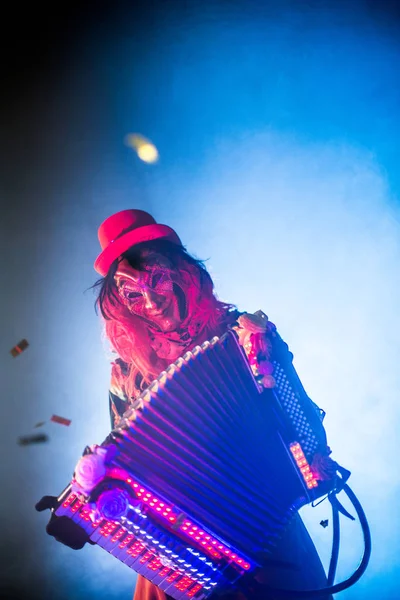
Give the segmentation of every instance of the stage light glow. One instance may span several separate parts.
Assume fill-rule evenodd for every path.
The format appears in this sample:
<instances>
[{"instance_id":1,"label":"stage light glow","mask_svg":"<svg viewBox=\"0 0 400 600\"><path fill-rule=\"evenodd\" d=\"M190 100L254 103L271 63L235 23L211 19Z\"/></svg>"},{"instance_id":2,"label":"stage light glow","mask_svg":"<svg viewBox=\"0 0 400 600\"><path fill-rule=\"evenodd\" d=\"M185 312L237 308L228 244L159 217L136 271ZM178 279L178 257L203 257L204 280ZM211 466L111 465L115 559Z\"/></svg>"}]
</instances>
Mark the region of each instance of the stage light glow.
<instances>
[{"instance_id":1,"label":"stage light glow","mask_svg":"<svg viewBox=\"0 0 400 600\"><path fill-rule=\"evenodd\" d=\"M149 140L143 136L139 134L128 134L125 139L125 144L129 147L135 150L139 158L146 163L153 164L157 162L159 158L159 154L157 149L153 143Z\"/></svg>"}]
</instances>

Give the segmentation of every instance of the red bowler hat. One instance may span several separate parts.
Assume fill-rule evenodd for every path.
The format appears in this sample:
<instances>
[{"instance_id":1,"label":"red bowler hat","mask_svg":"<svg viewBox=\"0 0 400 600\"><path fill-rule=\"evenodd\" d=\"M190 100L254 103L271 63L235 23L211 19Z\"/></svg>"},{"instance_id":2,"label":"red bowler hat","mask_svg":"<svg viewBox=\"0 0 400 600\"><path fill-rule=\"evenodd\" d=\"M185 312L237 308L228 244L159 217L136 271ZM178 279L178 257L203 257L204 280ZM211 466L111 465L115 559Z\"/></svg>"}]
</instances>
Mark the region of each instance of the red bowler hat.
<instances>
[{"instance_id":1,"label":"red bowler hat","mask_svg":"<svg viewBox=\"0 0 400 600\"><path fill-rule=\"evenodd\" d=\"M100 226L98 232L98 236L102 251L95 261L94 266L95 270L103 276L105 276L114 260L120 256L131 247L142 242L150 241L161 238L166 239L178 245L182 245L181 240L172 228L165 225L156 223L155 219L148 213L142 210L130 209L121 211L107 218Z\"/></svg>"}]
</instances>

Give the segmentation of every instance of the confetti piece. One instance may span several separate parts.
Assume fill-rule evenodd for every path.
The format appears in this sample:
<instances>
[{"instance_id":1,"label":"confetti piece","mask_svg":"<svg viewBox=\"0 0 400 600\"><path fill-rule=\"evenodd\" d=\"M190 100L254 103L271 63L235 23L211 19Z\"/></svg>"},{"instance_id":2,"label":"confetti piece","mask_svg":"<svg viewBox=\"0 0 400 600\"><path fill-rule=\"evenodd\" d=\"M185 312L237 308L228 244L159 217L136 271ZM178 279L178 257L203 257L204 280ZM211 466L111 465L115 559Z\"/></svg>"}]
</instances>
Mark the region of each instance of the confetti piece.
<instances>
[{"instance_id":1,"label":"confetti piece","mask_svg":"<svg viewBox=\"0 0 400 600\"><path fill-rule=\"evenodd\" d=\"M28 436L23 436L18 438L18 444L22 446L24 446L38 443L42 443L47 442L49 438L46 434L40 433L41 434L37 434Z\"/></svg>"},{"instance_id":2,"label":"confetti piece","mask_svg":"<svg viewBox=\"0 0 400 600\"><path fill-rule=\"evenodd\" d=\"M321 526L325 528L328 526L328 519L324 520L323 519L320 523Z\"/></svg>"},{"instance_id":3,"label":"confetti piece","mask_svg":"<svg viewBox=\"0 0 400 600\"><path fill-rule=\"evenodd\" d=\"M15 357L22 353L29 345L27 340L25 339L23 339L15 346L10 350L11 355L14 357Z\"/></svg>"},{"instance_id":4,"label":"confetti piece","mask_svg":"<svg viewBox=\"0 0 400 600\"><path fill-rule=\"evenodd\" d=\"M37 423L34 426L34 428L38 428L42 426L47 422L45 421L41 421Z\"/></svg>"},{"instance_id":5,"label":"confetti piece","mask_svg":"<svg viewBox=\"0 0 400 600\"><path fill-rule=\"evenodd\" d=\"M149 163L157 163L159 156L159 154L157 149L152 142L143 136L139 134L128 134L125 138L125 144L129 147L135 150L139 158L143 161Z\"/></svg>"},{"instance_id":6,"label":"confetti piece","mask_svg":"<svg viewBox=\"0 0 400 600\"><path fill-rule=\"evenodd\" d=\"M51 419L50 420L56 423L62 424L68 426L71 424L71 420L57 415L52 415Z\"/></svg>"}]
</instances>

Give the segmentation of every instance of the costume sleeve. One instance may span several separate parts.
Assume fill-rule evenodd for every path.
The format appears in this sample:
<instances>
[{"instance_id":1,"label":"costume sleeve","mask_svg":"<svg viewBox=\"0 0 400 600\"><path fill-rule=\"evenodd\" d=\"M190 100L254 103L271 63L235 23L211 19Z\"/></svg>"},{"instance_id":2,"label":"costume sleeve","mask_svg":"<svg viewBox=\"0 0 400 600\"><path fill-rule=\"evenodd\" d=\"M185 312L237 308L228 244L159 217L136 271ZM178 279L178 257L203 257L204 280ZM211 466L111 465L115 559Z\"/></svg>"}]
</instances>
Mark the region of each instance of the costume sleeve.
<instances>
[{"instance_id":1,"label":"costume sleeve","mask_svg":"<svg viewBox=\"0 0 400 600\"><path fill-rule=\"evenodd\" d=\"M128 409L129 401L124 388L123 381L124 377L123 364L119 359L112 364L111 378L109 394L109 409L112 429L114 429L125 412Z\"/></svg>"},{"instance_id":2,"label":"costume sleeve","mask_svg":"<svg viewBox=\"0 0 400 600\"><path fill-rule=\"evenodd\" d=\"M112 430L117 426L119 421L124 413L128 408L128 402L124 399L121 398L113 393L114 392L109 391L109 406L111 425Z\"/></svg>"}]
</instances>

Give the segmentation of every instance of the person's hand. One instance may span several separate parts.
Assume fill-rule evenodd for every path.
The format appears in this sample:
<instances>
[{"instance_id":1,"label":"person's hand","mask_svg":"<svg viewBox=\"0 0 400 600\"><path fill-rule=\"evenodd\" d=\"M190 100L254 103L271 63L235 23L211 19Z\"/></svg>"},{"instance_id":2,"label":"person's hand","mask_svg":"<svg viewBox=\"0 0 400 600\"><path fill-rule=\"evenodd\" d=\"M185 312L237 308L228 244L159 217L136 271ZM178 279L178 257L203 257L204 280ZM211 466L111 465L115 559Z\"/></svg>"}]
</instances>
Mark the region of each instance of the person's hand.
<instances>
[{"instance_id":1,"label":"person's hand","mask_svg":"<svg viewBox=\"0 0 400 600\"><path fill-rule=\"evenodd\" d=\"M58 541L71 548L77 550L82 548L88 542L93 544L85 530L68 518L64 516L58 517L52 512L48 523L46 527L46 532ZM58 505L56 496L44 496L36 503L35 507L37 511L41 512L47 509L54 510Z\"/></svg>"}]
</instances>

